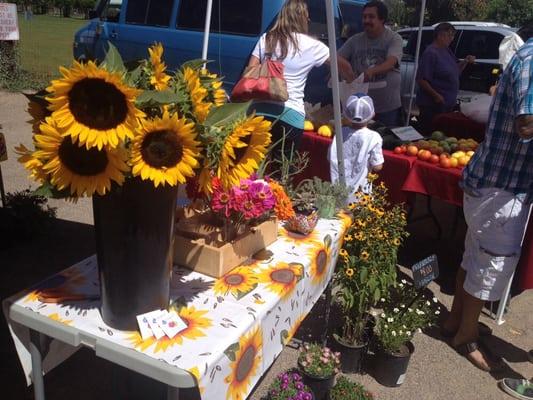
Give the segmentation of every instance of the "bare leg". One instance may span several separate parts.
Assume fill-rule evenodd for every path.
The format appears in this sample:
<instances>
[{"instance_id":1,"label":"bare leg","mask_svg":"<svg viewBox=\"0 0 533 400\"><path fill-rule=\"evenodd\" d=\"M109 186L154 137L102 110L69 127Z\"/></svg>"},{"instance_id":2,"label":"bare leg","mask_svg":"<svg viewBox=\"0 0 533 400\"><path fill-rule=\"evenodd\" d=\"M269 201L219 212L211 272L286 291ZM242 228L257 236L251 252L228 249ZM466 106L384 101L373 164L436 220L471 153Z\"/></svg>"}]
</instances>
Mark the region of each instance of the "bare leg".
<instances>
[{"instance_id":1,"label":"bare leg","mask_svg":"<svg viewBox=\"0 0 533 400\"><path fill-rule=\"evenodd\" d=\"M462 293L462 315L458 331L453 339L452 344L455 347L463 344L475 342L477 341L479 335L478 322L480 314L484 305L484 301L472 296L461 288ZM479 368L486 371L494 370L499 365L492 361L478 349L468 354L467 357L471 362Z\"/></svg>"},{"instance_id":2,"label":"bare leg","mask_svg":"<svg viewBox=\"0 0 533 400\"><path fill-rule=\"evenodd\" d=\"M460 323L462 318L464 291L463 287L466 275L466 271L460 267L456 274L456 278L455 293L451 310L447 320L443 323L443 327L446 331L451 332L456 332L459 328Z\"/></svg>"}]
</instances>

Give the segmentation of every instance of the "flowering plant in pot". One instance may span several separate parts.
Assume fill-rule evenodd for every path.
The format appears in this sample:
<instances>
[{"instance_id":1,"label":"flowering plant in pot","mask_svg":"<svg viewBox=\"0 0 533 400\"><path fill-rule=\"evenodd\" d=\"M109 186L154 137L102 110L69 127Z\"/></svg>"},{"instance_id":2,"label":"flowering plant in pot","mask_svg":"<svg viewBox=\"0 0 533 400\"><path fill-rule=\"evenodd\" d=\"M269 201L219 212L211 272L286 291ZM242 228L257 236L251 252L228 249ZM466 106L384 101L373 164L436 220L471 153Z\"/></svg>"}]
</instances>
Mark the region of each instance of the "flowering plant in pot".
<instances>
[{"instance_id":1,"label":"flowering plant in pot","mask_svg":"<svg viewBox=\"0 0 533 400\"><path fill-rule=\"evenodd\" d=\"M329 400L373 400L375 397L360 384L351 380L344 376L340 376L337 380L334 386L330 391L329 396Z\"/></svg>"},{"instance_id":2,"label":"flowering plant in pot","mask_svg":"<svg viewBox=\"0 0 533 400\"><path fill-rule=\"evenodd\" d=\"M387 190L382 183L374 186L372 194L356 193L357 202L348 204L352 223L345 232L343 244L338 258L335 276L335 282L338 289L334 298L341 310L343 321L334 337L341 348L343 371L348 372L359 372L362 366L362 360L367 348L373 326L373 322L370 310L382 297L387 295L389 288L396 282L396 271L397 251L407 233L405 229L406 219L404 210L399 206L391 206L387 199ZM374 181L377 176L370 174L369 180Z\"/></svg>"},{"instance_id":3,"label":"flowering plant in pot","mask_svg":"<svg viewBox=\"0 0 533 400\"><path fill-rule=\"evenodd\" d=\"M339 372L340 362L340 354L337 352L333 352L330 348L314 343L309 344L305 343L302 348L298 358L298 365L304 376L304 383L311 388L317 400L325 399L329 390L333 385L335 375Z\"/></svg>"},{"instance_id":4,"label":"flowering plant in pot","mask_svg":"<svg viewBox=\"0 0 533 400\"><path fill-rule=\"evenodd\" d=\"M278 375L269 387L267 397L268 400L312 400L313 396L312 392L303 382L302 377L297 371L286 371Z\"/></svg>"},{"instance_id":5,"label":"flowering plant in pot","mask_svg":"<svg viewBox=\"0 0 533 400\"><path fill-rule=\"evenodd\" d=\"M137 329L136 315L155 309L168 308L169 271L172 263L172 235L178 185L198 176L199 190L208 194L212 193L211 176L220 176L221 183L226 189L253 173L265 155L270 142L270 123L263 118L245 114L248 104L234 105L225 103L226 96L220 79L206 70L202 60L186 62L176 72L168 73L163 58L164 47L156 43L148 49L148 58L139 62L135 69L127 69L116 49L110 44L106 57L99 65L91 61L83 64L75 61L70 68L60 67L61 76L52 82L43 95L30 96L29 112L32 116L33 148L21 144L16 150L20 161L40 186L36 193L50 197L77 198L85 196L93 196L97 252L101 285L102 315L105 322L118 329ZM135 307L124 299L128 292L144 300Z\"/></svg>"},{"instance_id":6,"label":"flowering plant in pot","mask_svg":"<svg viewBox=\"0 0 533 400\"><path fill-rule=\"evenodd\" d=\"M398 386L402 384L406 373L410 356L414 350L411 341L415 334L434 324L440 312L437 298L427 298L423 292L418 292L407 280L403 280L390 291L388 301L384 297L379 301L383 312L376 314L378 318L375 336L378 348L376 359L375 378L381 383L387 386Z\"/></svg>"}]
</instances>

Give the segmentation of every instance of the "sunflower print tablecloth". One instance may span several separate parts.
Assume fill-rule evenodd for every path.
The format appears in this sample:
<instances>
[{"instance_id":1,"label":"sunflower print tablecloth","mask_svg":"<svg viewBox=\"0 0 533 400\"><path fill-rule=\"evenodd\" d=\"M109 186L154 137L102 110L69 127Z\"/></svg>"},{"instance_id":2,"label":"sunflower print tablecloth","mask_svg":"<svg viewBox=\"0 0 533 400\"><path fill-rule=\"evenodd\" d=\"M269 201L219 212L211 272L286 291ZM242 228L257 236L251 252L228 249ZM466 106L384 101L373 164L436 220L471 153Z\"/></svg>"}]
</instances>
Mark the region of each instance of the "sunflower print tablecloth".
<instances>
[{"instance_id":1,"label":"sunflower print tablecloth","mask_svg":"<svg viewBox=\"0 0 533 400\"><path fill-rule=\"evenodd\" d=\"M350 222L348 217L330 220L320 220L315 230L306 237L291 233L280 227L277 241L268 248L274 255L267 261L250 261L236 268L223 277L216 279L174 266L171 286L172 307L188 325L173 338L143 340L138 331L119 331L104 325L99 313L99 289L96 256L91 257L38 284L23 296L11 301L42 315L126 347L135 349L147 355L188 371L196 378L202 399L241 400L246 398L260 378L277 357L319 297L331 279L344 232ZM28 354L24 354L25 332L12 321L8 321L27 377L32 372ZM41 296L87 297L87 300L58 303L44 303L39 300ZM63 361L58 350L55 365ZM7 306L4 301L4 312Z\"/></svg>"}]
</instances>

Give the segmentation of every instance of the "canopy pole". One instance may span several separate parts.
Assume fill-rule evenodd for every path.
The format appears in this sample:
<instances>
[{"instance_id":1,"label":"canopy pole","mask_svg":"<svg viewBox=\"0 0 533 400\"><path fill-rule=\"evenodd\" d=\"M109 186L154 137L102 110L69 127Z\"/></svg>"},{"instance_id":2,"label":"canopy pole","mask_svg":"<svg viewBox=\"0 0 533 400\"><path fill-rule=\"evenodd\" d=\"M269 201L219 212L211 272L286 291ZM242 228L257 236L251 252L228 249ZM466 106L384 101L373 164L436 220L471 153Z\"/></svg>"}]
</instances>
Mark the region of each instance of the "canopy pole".
<instances>
[{"instance_id":1,"label":"canopy pole","mask_svg":"<svg viewBox=\"0 0 533 400\"><path fill-rule=\"evenodd\" d=\"M418 66L419 57L421 42L423 24L425 12L426 4L426 0L422 0L422 2L419 20L419 24L417 38L417 43L415 55L414 67L413 78L411 83L408 112L406 121L405 126L408 126L412 112L413 100L416 82L416 78Z\"/></svg>"},{"instance_id":2,"label":"canopy pole","mask_svg":"<svg viewBox=\"0 0 533 400\"><path fill-rule=\"evenodd\" d=\"M338 171L339 181L342 185L346 186L343 150L343 139L341 121L340 99L339 88L339 79L336 44L336 36L334 22L334 11L333 0L325 0L326 6L327 27L328 35L328 41L330 53L330 61L332 81L333 106L334 114L334 124L336 145L338 164Z\"/></svg>"},{"instance_id":3,"label":"canopy pole","mask_svg":"<svg viewBox=\"0 0 533 400\"><path fill-rule=\"evenodd\" d=\"M209 39L210 28L212 8L212 1L214 0L207 0L206 19L205 17L204 34L203 39L202 54L201 56L202 60L207 60L208 47ZM202 68L206 68L206 63L204 63Z\"/></svg>"}]
</instances>

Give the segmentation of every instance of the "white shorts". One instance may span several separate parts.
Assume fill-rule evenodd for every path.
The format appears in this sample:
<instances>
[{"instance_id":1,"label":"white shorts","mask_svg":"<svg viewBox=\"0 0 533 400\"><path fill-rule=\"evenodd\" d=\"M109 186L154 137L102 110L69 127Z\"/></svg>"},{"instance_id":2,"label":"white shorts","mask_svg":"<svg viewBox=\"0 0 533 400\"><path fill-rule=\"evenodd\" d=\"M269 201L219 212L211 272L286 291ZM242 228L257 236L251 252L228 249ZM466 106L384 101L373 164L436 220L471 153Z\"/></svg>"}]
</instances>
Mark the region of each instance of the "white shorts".
<instances>
[{"instance_id":1,"label":"white shorts","mask_svg":"<svg viewBox=\"0 0 533 400\"><path fill-rule=\"evenodd\" d=\"M525 204L522 197L496 188L477 189L473 194L467 189L464 194L464 209L465 219L468 227L465 242L465 250L461 266L466 272L464 287L466 292L479 299L487 301L495 301L500 299L506 285L516 268L520 255L522 238L528 219L530 206Z\"/></svg>"}]
</instances>

